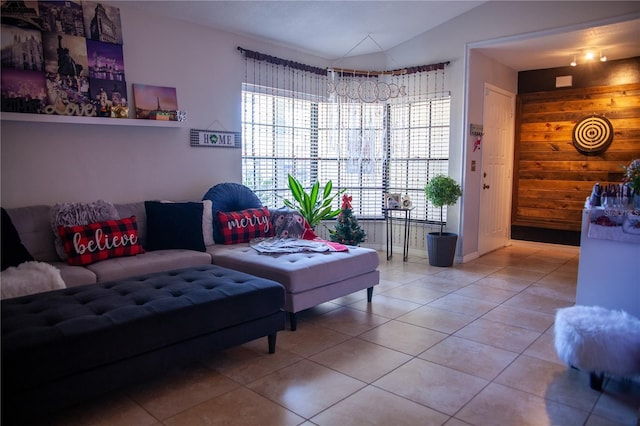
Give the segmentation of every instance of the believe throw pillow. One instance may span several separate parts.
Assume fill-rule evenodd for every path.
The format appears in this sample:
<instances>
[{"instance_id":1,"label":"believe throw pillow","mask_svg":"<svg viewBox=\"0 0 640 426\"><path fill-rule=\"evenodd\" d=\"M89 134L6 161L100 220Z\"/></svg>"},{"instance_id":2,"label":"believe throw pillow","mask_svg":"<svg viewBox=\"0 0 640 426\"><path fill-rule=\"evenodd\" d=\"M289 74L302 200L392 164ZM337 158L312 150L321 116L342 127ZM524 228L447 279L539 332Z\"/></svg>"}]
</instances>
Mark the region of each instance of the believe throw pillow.
<instances>
[{"instance_id":1,"label":"believe throw pillow","mask_svg":"<svg viewBox=\"0 0 640 426\"><path fill-rule=\"evenodd\" d=\"M219 227L223 240L224 244L232 244L248 242L253 238L274 236L268 207L261 208L255 208L232 212L217 212Z\"/></svg>"},{"instance_id":2,"label":"believe throw pillow","mask_svg":"<svg viewBox=\"0 0 640 426\"><path fill-rule=\"evenodd\" d=\"M110 258L136 255L145 252L138 242L137 224L135 215L129 218L97 222L89 224L69 227L59 226L58 231L66 253L68 264L77 266L90 264Z\"/></svg>"},{"instance_id":3,"label":"believe throw pillow","mask_svg":"<svg viewBox=\"0 0 640 426\"><path fill-rule=\"evenodd\" d=\"M58 232L58 227L61 226L69 227L81 225L86 225L102 221L120 219L120 217L114 205L110 202L102 200L86 203L62 203L53 205L50 212L51 225L54 235L56 251L61 260L66 260L67 256L66 251L60 238Z\"/></svg>"}]
</instances>

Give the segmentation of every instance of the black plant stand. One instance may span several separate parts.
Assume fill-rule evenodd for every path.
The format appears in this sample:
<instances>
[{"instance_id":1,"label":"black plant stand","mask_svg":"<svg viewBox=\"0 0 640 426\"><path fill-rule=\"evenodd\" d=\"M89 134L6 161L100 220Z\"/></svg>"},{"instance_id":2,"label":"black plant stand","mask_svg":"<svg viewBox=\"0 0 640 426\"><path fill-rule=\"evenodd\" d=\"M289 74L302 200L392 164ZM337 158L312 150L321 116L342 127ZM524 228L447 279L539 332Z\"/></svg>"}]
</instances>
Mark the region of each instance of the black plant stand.
<instances>
[{"instance_id":1,"label":"black plant stand","mask_svg":"<svg viewBox=\"0 0 640 426\"><path fill-rule=\"evenodd\" d=\"M393 220L403 220L404 224L403 243L403 261L408 261L409 229L409 222L413 208L409 209L397 208L384 208L383 210L385 214L387 238L386 237L387 260L391 259L393 255ZM404 213L404 216L394 217L392 212L399 212Z\"/></svg>"}]
</instances>

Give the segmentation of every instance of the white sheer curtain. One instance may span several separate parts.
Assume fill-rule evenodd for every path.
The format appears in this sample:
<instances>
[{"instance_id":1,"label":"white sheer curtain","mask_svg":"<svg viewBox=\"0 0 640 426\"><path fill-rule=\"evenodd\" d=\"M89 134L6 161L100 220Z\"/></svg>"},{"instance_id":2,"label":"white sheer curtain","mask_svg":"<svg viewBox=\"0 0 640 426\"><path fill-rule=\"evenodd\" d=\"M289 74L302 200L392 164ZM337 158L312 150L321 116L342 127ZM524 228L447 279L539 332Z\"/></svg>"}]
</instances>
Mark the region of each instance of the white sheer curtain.
<instances>
[{"instance_id":1,"label":"white sheer curtain","mask_svg":"<svg viewBox=\"0 0 640 426\"><path fill-rule=\"evenodd\" d=\"M370 238L376 231L365 220L383 218L384 199L387 193L397 193L410 198L413 204L412 219L420 229L439 220L439 213L426 204L423 189L430 177L447 173L449 145L449 94L445 86L445 63L386 73L368 73L321 69L245 50L239 48L245 55L244 81L242 93L243 153L243 181L259 195L265 205L274 207L281 206L283 197L288 198L287 175L293 174L308 188L318 179L323 186L330 179L336 188L345 188L352 197L354 213L363 223ZM412 245L421 246L425 234L412 228Z\"/></svg>"}]
</instances>

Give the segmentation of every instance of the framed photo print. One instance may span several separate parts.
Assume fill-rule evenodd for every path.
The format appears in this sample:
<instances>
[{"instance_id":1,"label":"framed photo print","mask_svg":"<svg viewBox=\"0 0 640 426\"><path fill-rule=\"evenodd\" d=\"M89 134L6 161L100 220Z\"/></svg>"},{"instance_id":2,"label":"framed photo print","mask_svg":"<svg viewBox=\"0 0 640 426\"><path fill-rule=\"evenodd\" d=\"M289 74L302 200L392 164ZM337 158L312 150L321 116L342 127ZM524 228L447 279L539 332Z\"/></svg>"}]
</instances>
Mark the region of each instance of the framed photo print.
<instances>
[{"instance_id":1,"label":"framed photo print","mask_svg":"<svg viewBox=\"0 0 640 426\"><path fill-rule=\"evenodd\" d=\"M87 39L86 44L88 63L88 69L89 77L104 80L125 81L124 65L122 45L106 43Z\"/></svg>"},{"instance_id":2,"label":"framed photo print","mask_svg":"<svg viewBox=\"0 0 640 426\"><path fill-rule=\"evenodd\" d=\"M123 41L120 15L120 11L117 7L111 6L102 2L87 1L82 2L86 38L97 41L122 45Z\"/></svg>"},{"instance_id":3,"label":"framed photo print","mask_svg":"<svg viewBox=\"0 0 640 426\"><path fill-rule=\"evenodd\" d=\"M178 106L177 101L176 88L138 84L133 83L133 93L137 119L145 119L169 121L177 121L177 114Z\"/></svg>"},{"instance_id":4,"label":"framed photo print","mask_svg":"<svg viewBox=\"0 0 640 426\"><path fill-rule=\"evenodd\" d=\"M47 103L47 88L44 73L37 71L27 71L7 68L2 70L0 86L2 111L7 112L32 113L42 113L44 107Z\"/></svg>"},{"instance_id":5,"label":"framed photo print","mask_svg":"<svg viewBox=\"0 0 640 426\"><path fill-rule=\"evenodd\" d=\"M401 202L401 194L395 193L387 193L386 196L386 208L391 209L398 209L402 207Z\"/></svg>"},{"instance_id":6,"label":"framed photo print","mask_svg":"<svg viewBox=\"0 0 640 426\"><path fill-rule=\"evenodd\" d=\"M42 1L38 2L39 10L42 21L42 29L44 32L61 33L72 36L85 37L85 30L83 18L83 8L79 1L70 1Z\"/></svg>"}]
</instances>

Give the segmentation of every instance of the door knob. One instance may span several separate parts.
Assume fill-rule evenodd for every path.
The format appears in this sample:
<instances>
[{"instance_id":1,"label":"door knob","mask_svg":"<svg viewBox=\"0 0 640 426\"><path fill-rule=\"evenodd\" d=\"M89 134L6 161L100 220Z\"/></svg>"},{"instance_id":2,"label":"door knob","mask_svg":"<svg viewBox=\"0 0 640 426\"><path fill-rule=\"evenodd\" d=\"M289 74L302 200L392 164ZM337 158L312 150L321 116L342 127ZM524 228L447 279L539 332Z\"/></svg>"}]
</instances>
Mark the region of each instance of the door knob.
<instances>
[{"instance_id":1,"label":"door knob","mask_svg":"<svg viewBox=\"0 0 640 426\"><path fill-rule=\"evenodd\" d=\"M490 187L491 186L483 183L483 189L489 189Z\"/></svg>"}]
</instances>

